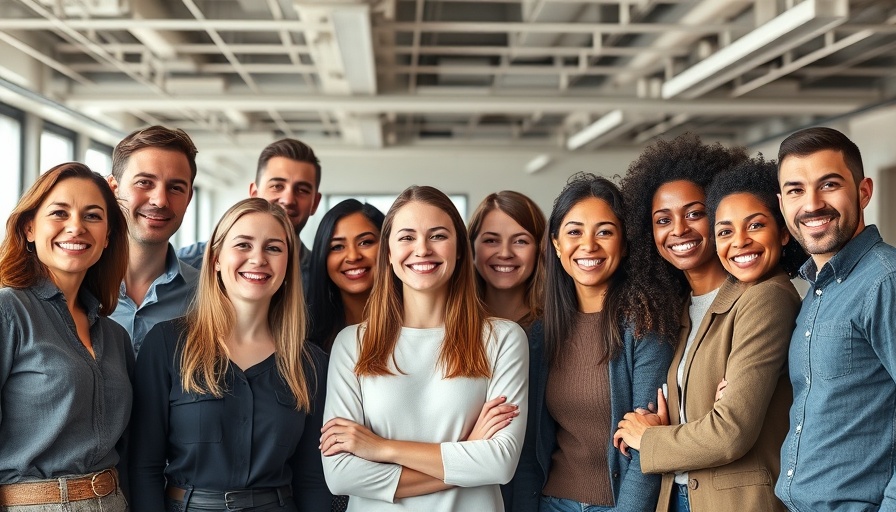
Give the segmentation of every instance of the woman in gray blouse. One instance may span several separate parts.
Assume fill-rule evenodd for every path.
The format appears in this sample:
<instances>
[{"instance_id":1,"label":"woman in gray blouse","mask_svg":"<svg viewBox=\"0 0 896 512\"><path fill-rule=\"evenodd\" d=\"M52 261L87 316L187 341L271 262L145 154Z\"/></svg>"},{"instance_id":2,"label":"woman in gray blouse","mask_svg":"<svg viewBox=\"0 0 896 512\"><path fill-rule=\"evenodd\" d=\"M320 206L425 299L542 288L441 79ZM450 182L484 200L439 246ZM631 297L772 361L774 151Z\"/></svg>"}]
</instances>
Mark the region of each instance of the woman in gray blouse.
<instances>
[{"instance_id":1,"label":"woman in gray blouse","mask_svg":"<svg viewBox=\"0 0 896 512\"><path fill-rule=\"evenodd\" d=\"M126 330L106 317L115 309L127 262L127 223L106 181L81 163L64 163L45 172L24 195L7 221L7 235L0 248L0 437L0 511L125 511L127 507L115 468L119 461L120 445L133 402L130 375L135 359Z\"/></svg>"}]
</instances>

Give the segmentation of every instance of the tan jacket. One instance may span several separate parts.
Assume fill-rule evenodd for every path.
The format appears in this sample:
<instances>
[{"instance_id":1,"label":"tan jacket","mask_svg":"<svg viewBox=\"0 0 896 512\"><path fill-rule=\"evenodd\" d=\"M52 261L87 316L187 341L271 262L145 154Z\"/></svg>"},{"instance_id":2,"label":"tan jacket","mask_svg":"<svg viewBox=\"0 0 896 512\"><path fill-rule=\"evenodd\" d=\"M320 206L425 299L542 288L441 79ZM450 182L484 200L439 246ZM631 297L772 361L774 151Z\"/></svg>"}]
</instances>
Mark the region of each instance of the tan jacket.
<instances>
[{"instance_id":1,"label":"tan jacket","mask_svg":"<svg viewBox=\"0 0 896 512\"><path fill-rule=\"evenodd\" d=\"M692 512L765 511L787 510L773 493L780 466L780 449L788 428L788 415L792 397L786 362L789 342L800 305L800 297L786 275L781 273L753 285L740 283L730 277L723 285L699 327L685 364L682 385L688 423L680 426L677 369L682 357L690 328L687 306L683 312L682 331L667 377L671 426L648 428L641 441L641 468L646 473L664 473L656 511L667 512L674 483L674 471L689 471L689 497ZM723 398L715 403L716 388L724 376L728 382Z\"/></svg>"}]
</instances>

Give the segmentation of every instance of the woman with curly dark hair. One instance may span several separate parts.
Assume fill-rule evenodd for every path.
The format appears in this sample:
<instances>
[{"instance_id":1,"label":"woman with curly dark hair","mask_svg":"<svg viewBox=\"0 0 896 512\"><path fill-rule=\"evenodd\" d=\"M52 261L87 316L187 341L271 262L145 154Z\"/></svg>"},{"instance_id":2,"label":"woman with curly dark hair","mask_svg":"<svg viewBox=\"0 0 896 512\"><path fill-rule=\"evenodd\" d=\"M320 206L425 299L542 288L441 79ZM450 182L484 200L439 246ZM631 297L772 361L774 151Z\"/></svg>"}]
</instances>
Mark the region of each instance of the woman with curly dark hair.
<instances>
[{"instance_id":1,"label":"woman with curly dark hair","mask_svg":"<svg viewBox=\"0 0 896 512\"><path fill-rule=\"evenodd\" d=\"M655 389L662 383L672 355L672 345L649 334L647 326L654 324L652 313L639 317L629 298L626 265L627 253L622 196L612 181L589 174L578 174L571 178L554 203L548 223L548 246L545 251L545 297L544 320L535 322L530 332L530 426L513 487L512 510L549 512L565 510L614 511L650 511L655 507L660 478L642 473L637 454L628 459L612 447L612 428L631 408L648 407L655 399Z\"/></svg>"},{"instance_id":2,"label":"woman with curly dark hair","mask_svg":"<svg viewBox=\"0 0 896 512\"><path fill-rule=\"evenodd\" d=\"M717 174L704 195L698 183L678 180L661 185L651 196L656 250L669 264L682 271L691 290L690 302L682 312L682 333L668 374L669 408L659 393L658 415L627 413L613 439L639 451L643 472L664 473L657 511L785 510L775 497L773 487L780 465L779 448L787 431L791 390L784 370L789 337L799 305L799 297L782 267L795 272L796 251L782 261L782 249L790 238L776 204L776 166L759 157ZM697 138L666 142L672 146L689 145L696 151ZM731 384L716 397L716 385L725 379ZM705 153L722 149L704 146Z\"/></svg>"}]
</instances>

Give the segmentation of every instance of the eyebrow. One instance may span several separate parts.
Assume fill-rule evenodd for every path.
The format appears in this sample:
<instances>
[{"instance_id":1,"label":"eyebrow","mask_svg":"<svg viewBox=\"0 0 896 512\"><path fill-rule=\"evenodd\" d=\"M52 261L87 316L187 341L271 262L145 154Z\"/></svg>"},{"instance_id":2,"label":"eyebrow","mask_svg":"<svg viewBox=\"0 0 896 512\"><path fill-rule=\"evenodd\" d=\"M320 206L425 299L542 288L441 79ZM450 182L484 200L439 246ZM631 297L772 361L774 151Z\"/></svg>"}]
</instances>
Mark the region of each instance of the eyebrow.
<instances>
[{"instance_id":1,"label":"eyebrow","mask_svg":"<svg viewBox=\"0 0 896 512\"><path fill-rule=\"evenodd\" d=\"M610 225L616 227L617 227L616 223L615 223L611 221L602 221L595 224L597 226ZM582 226L586 225L582 222L578 221L569 221L564 224L564 227L571 224L577 226Z\"/></svg>"},{"instance_id":2,"label":"eyebrow","mask_svg":"<svg viewBox=\"0 0 896 512\"><path fill-rule=\"evenodd\" d=\"M274 176L276 177L271 177L267 179L266 184L276 183L282 183L287 184L290 182L286 178L280 177ZM293 183L307 185L311 186L311 182L306 180L297 180Z\"/></svg>"},{"instance_id":3,"label":"eyebrow","mask_svg":"<svg viewBox=\"0 0 896 512\"><path fill-rule=\"evenodd\" d=\"M436 226L425 231L432 233L431 232L442 230L449 231L447 227L441 226ZM412 228L401 228L396 231L396 233L407 232L415 233L418 231Z\"/></svg>"},{"instance_id":4,"label":"eyebrow","mask_svg":"<svg viewBox=\"0 0 896 512\"><path fill-rule=\"evenodd\" d=\"M66 202L58 201L59 202L54 202L47 205L47 207L59 207L72 208L72 206ZM98 209L104 212L106 211L102 206L97 204L89 205L84 207L84 210Z\"/></svg>"},{"instance_id":5,"label":"eyebrow","mask_svg":"<svg viewBox=\"0 0 896 512\"><path fill-rule=\"evenodd\" d=\"M531 234L526 231L522 231L522 232L515 233L510 235L510 239L511 238L524 235L528 236L532 236ZM480 234L483 235L488 235L498 237L502 236L498 233L488 231L490 232L484 232Z\"/></svg>"},{"instance_id":6,"label":"eyebrow","mask_svg":"<svg viewBox=\"0 0 896 512\"><path fill-rule=\"evenodd\" d=\"M758 216L769 216L765 213L761 212L756 212L746 216L741 220L748 221ZM729 220L720 220L716 222L716 225L733 225L733 222Z\"/></svg>"},{"instance_id":7,"label":"eyebrow","mask_svg":"<svg viewBox=\"0 0 896 512\"><path fill-rule=\"evenodd\" d=\"M145 172L139 172L134 175L134 179L141 178L148 178L156 180L160 180L158 176L154 174ZM187 185L190 183L186 180L178 178L174 178L176 179L167 180L167 182L172 183L177 183Z\"/></svg>"},{"instance_id":8,"label":"eyebrow","mask_svg":"<svg viewBox=\"0 0 896 512\"><path fill-rule=\"evenodd\" d=\"M354 237L355 240L362 238L366 236L372 236L376 237L377 235L371 231L367 231L359 234ZM347 237L341 236L337 237L335 236L330 238L330 241L343 241L347 240Z\"/></svg>"},{"instance_id":9,"label":"eyebrow","mask_svg":"<svg viewBox=\"0 0 896 512\"><path fill-rule=\"evenodd\" d=\"M682 206L683 209L687 209L692 207L695 205L705 206L705 203L702 201L693 201ZM669 212L673 209L669 208L663 208L657 210L652 213L652 215L663 212Z\"/></svg>"}]
</instances>

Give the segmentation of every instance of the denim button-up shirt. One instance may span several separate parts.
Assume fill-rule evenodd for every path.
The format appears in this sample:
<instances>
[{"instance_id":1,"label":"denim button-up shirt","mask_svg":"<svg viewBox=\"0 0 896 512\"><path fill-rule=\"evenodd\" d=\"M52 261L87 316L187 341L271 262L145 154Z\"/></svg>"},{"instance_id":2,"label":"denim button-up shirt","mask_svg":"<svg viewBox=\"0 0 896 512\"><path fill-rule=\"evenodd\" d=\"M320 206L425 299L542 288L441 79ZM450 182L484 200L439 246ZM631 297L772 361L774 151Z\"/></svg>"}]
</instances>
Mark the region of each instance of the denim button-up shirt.
<instances>
[{"instance_id":1,"label":"denim button-up shirt","mask_svg":"<svg viewBox=\"0 0 896 512\"><path fill-rule=\"evenodd\" d=\"M896 510L896 479L893 474L896 461L896 315L892 309L896 300L896 248L884 243L876 227L871 225L847 244L819 271L811 259L801 268L801 274L811 285L800 311L789 351L789 369L794 395L790 416L790 429L781 450L782 462L776 493L791 511L818 512L833 510L840 512L883 510Z\"/></svg>"},{"instance_id":2,"label":"denim button-up shirt","mask_svg":"<svg viewBox=\"0 0 896 512\"><path fill-rule=\"evenodd\" d=\"M153 326L160 322L184 316L195 293L199 277L199 271L178 259L173 247L169 243L166 258L166 271L156 278L150 286L139 307L128 295L124 281L120 285L118 305L110 317L125 328L130 336L135 353L139 352L146 335Z\"/></svg>"},{"instance_id":3,"label":"denim button-up shirt","mask_svg":"<svg viewBox=\"0 0 896 512\"><path fill-rule=\"evenodd\" d=\"M62 292L48 279L27 289L0 288L0 484L95 472L115 466L120 461L116 445L121 439L131 413L132 395L130 375L133 370L134 356L127 334L118 324L98 314L99 301L82 289L78 299L87 312L90 337L96 358L92 357L77 336L75 325Z\"/></svg>"}]
</instances>

